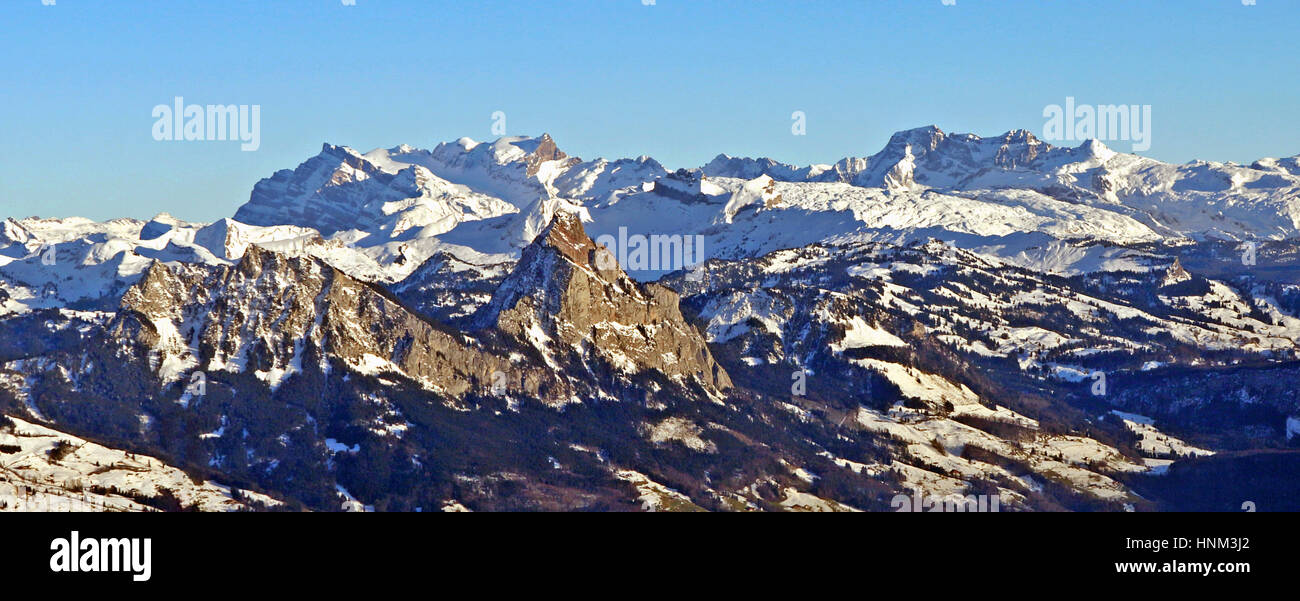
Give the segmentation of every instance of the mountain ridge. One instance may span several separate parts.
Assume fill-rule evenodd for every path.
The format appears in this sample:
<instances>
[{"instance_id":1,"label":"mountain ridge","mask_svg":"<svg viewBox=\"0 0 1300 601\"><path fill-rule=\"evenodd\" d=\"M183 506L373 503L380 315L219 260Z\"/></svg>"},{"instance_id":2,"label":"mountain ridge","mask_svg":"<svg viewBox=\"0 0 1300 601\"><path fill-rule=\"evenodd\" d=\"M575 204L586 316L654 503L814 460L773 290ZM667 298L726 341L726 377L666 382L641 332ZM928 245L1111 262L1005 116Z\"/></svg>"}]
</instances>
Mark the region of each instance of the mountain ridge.
<instances>
[{"instance_id":1,"label":"mountain ridge","mask_svg":"<svg viewBox=\"0 0 1300 601\"><path fill-rule=\"evenodd\" d=\"M364 153L327 143L316 156L261 181L233 218L194 224L163 213L149 220L6 219L0 229L0 412L168 458L180 469L206 469L295 505L317 509L577 509L844 510L888 508L890 496L919 488L938 495L997 494L1009 509L1150 510L1168 502L1141 498L1144 481L1205 453L1265 451L1297 444L1300 401L1278 384L1300 356L1300 170L1292 159L1169 165L1086 141L1074 148L1054 147L1022 129L986 139L929 126L898 132L876 154L805 167L720 155L702 167L669 171L652 158L584 160L564 153L549 135L446 142L429 151L403 145Z\"/></svg>"}]
</instances>

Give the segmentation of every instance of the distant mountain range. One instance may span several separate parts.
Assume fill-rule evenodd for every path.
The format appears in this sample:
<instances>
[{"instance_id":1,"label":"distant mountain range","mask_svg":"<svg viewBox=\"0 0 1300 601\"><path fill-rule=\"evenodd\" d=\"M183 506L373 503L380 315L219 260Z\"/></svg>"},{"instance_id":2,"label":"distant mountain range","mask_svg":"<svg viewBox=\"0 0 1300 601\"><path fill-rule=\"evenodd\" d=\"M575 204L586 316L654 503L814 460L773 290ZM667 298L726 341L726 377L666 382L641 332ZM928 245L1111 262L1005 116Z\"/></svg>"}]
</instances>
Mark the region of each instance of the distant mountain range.
<instances>
[{"instance_id":1,"label":"distant mountain range","mask_svg":"<svg viewBox=\"0 0 1300 601\"><path fill-rule=\"evenodd\" d=\"M874 155L810 167L721 155L700 168L669 171L652 158L585 161L562 152L549 135L360 151L326 144L318 155L259 182L233 218L201 225L162 214L150 220L6 219L0 224L0 408L20 425L0 433L0 504L6 482L39 483L50 495L66 494L80 468L21 438L42 427L112 452L145 454L190 474L189 483L108 491L124 507L394 510L890 510L896 494L1001 495L1003 510L1151 510L1188 508L1178 498L1213 474L1265 479L1284 492L1295 478L1274 473L1300 439L1300 159L1173 165L1111 150L1094 139L1074 148L1053 147L1021 129L990 139L928 127L898 132ZM1247 499L1296 509L1296 495ZM1235 510L1230 494L1197 508Z\"/></svg>"}]
</instances>

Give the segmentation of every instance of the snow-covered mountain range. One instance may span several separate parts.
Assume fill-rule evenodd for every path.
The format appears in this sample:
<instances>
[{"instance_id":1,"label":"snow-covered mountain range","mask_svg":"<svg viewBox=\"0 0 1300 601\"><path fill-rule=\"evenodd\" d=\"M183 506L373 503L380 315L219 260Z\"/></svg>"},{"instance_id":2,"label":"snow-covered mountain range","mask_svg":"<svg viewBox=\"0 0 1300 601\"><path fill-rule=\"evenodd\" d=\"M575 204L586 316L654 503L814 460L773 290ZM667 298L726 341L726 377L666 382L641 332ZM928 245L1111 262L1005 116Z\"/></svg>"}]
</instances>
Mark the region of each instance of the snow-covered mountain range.
<instances>
[{"instance_id":1,"label":"snow-covered mountain range","mask_svg":"<svg viewBox=\"0 0 1300 601\"><path fill-rule=\"evenodd\" d=\"M1110 150L1094 139L1073 148L1052 147L1023 130L986 138L925 127L896 133L876 154L810 167L721 155L700 168L669 171L652 158L585 161L565 154L548 135L359 151L326 143L318 155L261 181L232 218L204 225L161 214L152 219L6 218L0 226L0 405L14 417L199 467L238 486L313 508L452 509L536 508L874 509L911 487L942 495L992 491L1017 508L1165 508L1144 477L1231 460L1214 452L1286 447L1300 430L1300 398L1276 379L1300 371L1300 159L1174 165Z\"/></svg>"},{"instance_id":2,"label":"snow-covered mountain range","mask_svg":"<svg viewBox=\"0 0 1300 601\"><path fill-rule=\"evenodd\" d=\"M163 214L146 223L125 219L98 224L78 219L6 219L0 232L0 260L7 275L27 290L9 290L10 301L36 307L91 300L111 277L130 281L153 259L220 263L238 259L249 243L315 255L358 277L389 283L401 281L440 251L477 266L513 260L559 210L581 212L593 239L603 235L703 235L708 258L735 259L827 240L910 242L935 238L1044 271L1073 274L1106 265L1117 246L1147 243L1178 244L1205 240L1278 241L1300 236L1300 170L1298 158L1262 159L1249 166L1203 162L1175 165L1113 151L1094 139L1075 148L1053 148L1022 129L994 138L946 134L932 126L899 132L875 155L802 168L762 159L719 156L701 168L670 173L651 158L585 161L563 154L548 135L478 143L466 138L425 151L406 146L362 152L326 144L320 154L258 183L248 202L229 219L213 224L188 224ZM59 263L101 273L72 280L40 263L51 245ZM649 281L670 270L632 269L632 276Z\"/></svg>"}]
</instances>

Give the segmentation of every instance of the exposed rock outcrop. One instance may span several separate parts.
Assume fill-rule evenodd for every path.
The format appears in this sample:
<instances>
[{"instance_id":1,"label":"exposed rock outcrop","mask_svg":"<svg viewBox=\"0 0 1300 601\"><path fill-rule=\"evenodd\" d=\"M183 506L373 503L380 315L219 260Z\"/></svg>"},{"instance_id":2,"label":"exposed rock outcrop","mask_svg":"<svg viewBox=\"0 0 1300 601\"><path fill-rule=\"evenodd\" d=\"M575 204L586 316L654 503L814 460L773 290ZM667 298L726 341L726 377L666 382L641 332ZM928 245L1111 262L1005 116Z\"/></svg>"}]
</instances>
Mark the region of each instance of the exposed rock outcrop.
<instances>
[{"instance_id":1,"label":"exposed rock outcrop","mask_svg":"<svg viewBox=\"0 0 1300 601\"><path fill-rule=\"evenodd\" d=\"M250 372L274 388L293 375L311 369L328 370L332 358L365 373L397 371L442 394L455 398L494 391L557 404L574 400L576 391L597 387L596 383L577 384L572 378L583 369L569 364L574 355L593 353L624 374L655 370L683 382L692 378L713 392L732 386L728 375L714 360L701 334L682 317L676 292L658 285L639 286L618 267L613 257L587 237L577 216L560 211L473 320L483 330L472 336L425 318L381 287L354 279L312 257L288 256L251 244L235 267L153 264L141 280L125 292L111 331L120 339L133 341L150 350L151 361L164 381L177 381L194 371ZM523 355L514 344L496 345L502 333L538 353Z\"/></svg>"},{"instance_id":2,"label":"exposed rock outcrop","mask_svg":"<svg viewBox=\"0 0 1300 601\"><path fill-rule=\"evenodd\" d=\"M472 392L487 393L504 374L504 392L548 400L569 397L563 381L553 371L487 351L479 341L434 324L412 312L381 288L356 280L312 258L289 257L252 245L234 268L174 269L156 262L141 281L125 293L113 332L154 350L160 373L166 380L190 369L252 372L275 387L286 377L315 365L327 370L327 358L337 358L362 371L398 370L434 390L456 398Z\"/></svg>"},{"instance_id":3,"label":"exposed rock outcrop","mask_svg":"<svg viewBox=\"0 0 1300 601\"><path fill-rule=\"evenodd\" d=\"M560 211L525 251L513 272L503 282L490 302L476 314L475 325L481 328L497 328L548 355L562 349L575 348L598 355L622 371L659 370L670 377L699 378L701 383L714 390L729 388L732 382L724 370L715 362L701 334L682 317L676 292L656 284L639 285L619 267L613 253L592 241L585 232L578 216Z\"/></svg>"}]
</instances>

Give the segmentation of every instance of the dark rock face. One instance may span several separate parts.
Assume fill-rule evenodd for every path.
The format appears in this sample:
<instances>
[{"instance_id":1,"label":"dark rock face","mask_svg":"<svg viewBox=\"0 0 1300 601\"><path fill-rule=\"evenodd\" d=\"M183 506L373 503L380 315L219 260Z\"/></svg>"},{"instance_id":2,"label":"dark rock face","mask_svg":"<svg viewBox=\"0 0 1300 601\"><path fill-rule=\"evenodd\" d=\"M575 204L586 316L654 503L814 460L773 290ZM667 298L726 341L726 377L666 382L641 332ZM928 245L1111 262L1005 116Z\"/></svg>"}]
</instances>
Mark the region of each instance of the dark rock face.
<instances>
[{"instance_id":1,"label":"dark rock face","mask_svg":"<svg viewBox=\"0 0 1300 601\"><path fill-rule=\"evenodd\" d=\"M479 341L442 328L416 315L380 288L357 281L315 259L288 257L253 246L236 267L211 270L185 269L176 272L156 262L141 281L125 293L113 331L157 352L160 365L174 364L204 370L221 370L235 365L275 384L281 376L301 372L307 359L316 358L323 370L325 357L336 358L364 370L393 366L428 387L452 397L489 390L498 371L506 376L506 391L540 398L568 396L554 372L484 351Z\"/></svg>"},{"instance_id":2,"label":"dark rock face","mask_svg":"<svg viewBox=\"0 0 1300 601\"><path fill-rule=\"evenodd\" d=\"M563 212L545 229L474 319L484 327L463 332L425 317L384 288L354 279L315 258L287 255L252 245L233 267L155 262L122 297L117 315L98 327L85 324L59 330L83 339L62 341L47 351L61 363L81 365L69 381L32 365L37 404L55 423L120 439L133 448L154 449L189 465L205 465L246 486L275 491L315 509L335 508L334 483L383 509L429 508L454 498L476 509L636 509L640 492L627 482L665 478L658 464L690 461L692 474L673 481L712 508L723 507L735 494L713 490L694 471L735 474L739 481L789 482L790 477L768 450L750 448L742 429L760 427L719 408L731 399L731 380L712 358L701 334L683 319L676 293L661 286L638 286L587 237L579 220ZM189 387L202 372L207 389L192 397ZM19 403L0 394L0 409ZM748 468L755 453L767 458ZM44 327L35 317L25 328Z\"/></svg>"},{"instance_id":3,"label":"dark rock face","mask_svg":"<svg viewBox=\"0 0 1300 601\"><path fill-rule=\"evenodd\" d=\"M543 134L538 140L538 145L530 154L526 163L526 176L530 178L535 176L538 172L542 163L549 161L568 158L567 154L558 149L554 141L549 134ZM580 162L576 157L570 161L570 165Z\"/></svg>"},{"instance_id":4,"label":"dark rock face","mask_svg":"<svg viewBox=\"0 0 1300 601\"><path fill-rule=\"evenodd\" d=\"M725 371L714 361L701 334L682 317L676 293L659 285L637 285L585 233L577 217L561 212L531 246L473 321L482 330L472 337L425 318L383 288L356 280L314 258L290 257L251 245L237 266L211 268L188 265L174 268L158 262L123 296L119 313L110 327L116 336L149 349L164 381L194 370L251 372L275 388L284 378L316 367L325 371L328 359L338 359L363 372L395 368L430 389L454 398L486 393L498 382L500 393L514 394L551 404L572 401L576 389L565 375L570 348L596 354L625 374L656 370L670 378L693 379L715 393L732 385ZM513 352L517 346L538 351L538 355ZM514 342L496 344L502 334Z\"/></svg>"},{"instance_id":5,"label":"dark rock face","mask_svg":"<svg viewBox=\"0 0 1300 601\"><path fill-rule=\"evenodd\" d=\"M1199 347L1146 333L1154 321L1190 318L1155 304L1155 295L1204 295L1193 263L1169 259L1169 268L1129 275L1125 288L1087 277L1049 280L935 243L905 248L877 245L792 249L751 260L713 262L703 282L675 274L660 285L634 283L570 214L561 211L514 263L477 280L459 280L450 256L437 258L414 284L434 307L446 296L456 307L479 306L472 318L430 319L395 287L392 291L348 276L317 260L251 246L234 267L156 262L122 297L116 317L49 312L0 321L0 356L18 360L0 365L0 411L37 410L55 424L220 473L241 487L264 490L314 509L337 509L336 485L381 510L463 504L473 509L635 509L652 501L662 508L796 509L815 497L866 509L888 509L889 496L909 487L940 485L1007 492L1003 504L1039 508L1114 509L1124 493L1113 469L1134 469L1133 435L1121 424L1095 418L1111 406L1154 416L1194 433L1207 414L1235 440L1278 439L1296 400L1287 390L1295 366L1244 376L1244 365L1217 378L1165 368L1141 372L1145 362L1201 353ZM1039 395L1095 403L1084 384L1027 376L995 335L965 327L957 338L938 335L952 324L1005 319L1095 343L1111 335L1146 342L1149 351L1066 359L1113 373L1107 405L1087 413ZM1057 309L1080 295L1130 303L1154 314L1149 320L1110 320L1104 333ZM903 439L877 428L897 410L910 420L890 422L910 437L938 426L965 437L962 451L929 456L930 438ZM1055 443L1090 444L1107 458L1097 468L1060 462ZM1064 472L1070 483L1036 492L1007 479ZM206 397L187 401L186 385L197 371L207 374ZM1037 425L980 416L1007 415L995 403L1033 418ZM1269 289L1290 312L1300 305L1295 295ZM858 268L892 264L887 281ZM708 324L713 348L683 313ZM1285 403L1241 403L1241 391ZM963 351L966 340L1007 355ZM1030 292L1046 296L1028 307L1014 299ZM806 387L795 393L791 373L806 373ZM648 481L681 494L652 493ZM861 335L879 329L884 339Z\"/></svg>"},{"instance_id":6,"label":"dark rock face","mask_svg":"<svg viewBox=\"0 0 1300 601\"><path fill-rule=\"evenodd\" d=\"M703 192L703 183L707 177L701 172L684 169L679 169L676 171L668 174L653 183L653 191L661 196L687 203L708 203L708 197Z\"/></svg>"},{"instance_id":7,"label":"dark rock face","mask_svg":"<svg viewBox=\"0 0 1300 601\"><path fill-rule=\"evenodd\" d=\"M678 293L653 283L643 287L626 275L608 250L595 244L585 233L578 217L562 211L525 251L514 272L506 278L491 301L481 309L474 322L479 327L493 327L545 353L553 349L577 347L600 356L624 372L655 370L671 377L696 378L708 388L717 391L731 387L731 379L714 360L701 334L680 314Z\"/></svg>"}]
</instances>

